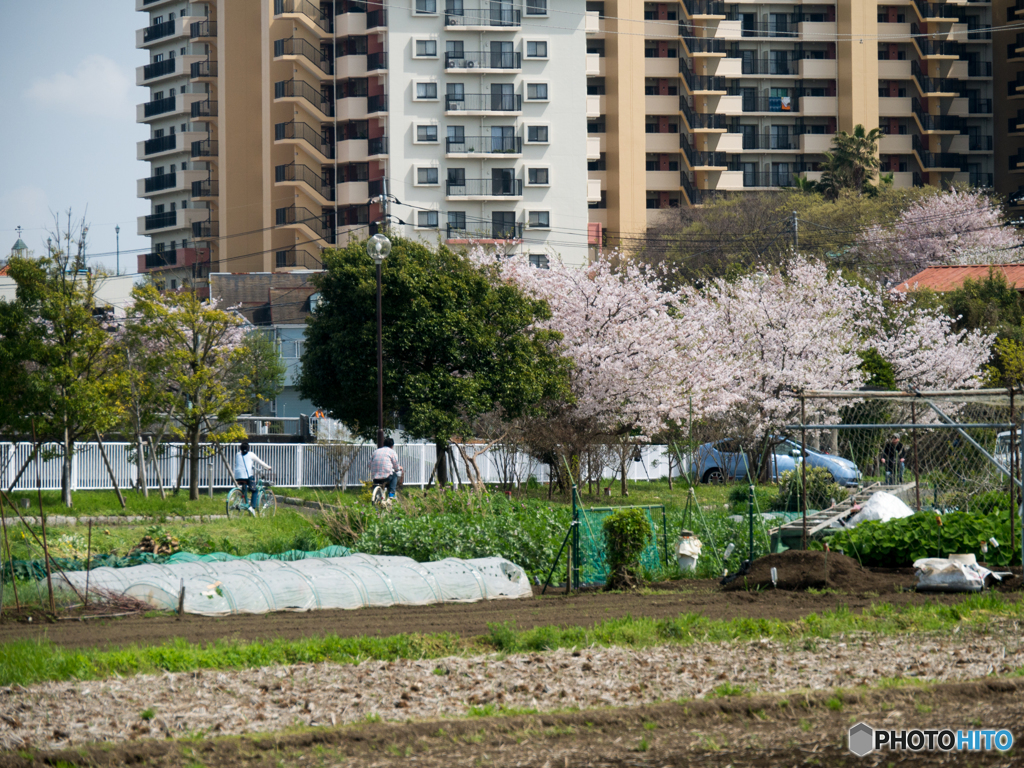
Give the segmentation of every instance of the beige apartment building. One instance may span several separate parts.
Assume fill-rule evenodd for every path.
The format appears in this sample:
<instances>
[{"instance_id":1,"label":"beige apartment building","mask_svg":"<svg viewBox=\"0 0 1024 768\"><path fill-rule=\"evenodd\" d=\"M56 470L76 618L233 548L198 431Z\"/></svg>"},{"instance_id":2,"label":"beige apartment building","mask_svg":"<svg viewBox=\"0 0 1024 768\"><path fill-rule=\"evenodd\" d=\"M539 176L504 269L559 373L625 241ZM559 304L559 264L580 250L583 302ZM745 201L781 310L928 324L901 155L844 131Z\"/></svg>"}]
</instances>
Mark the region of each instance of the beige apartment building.
<instances>
[{"instance_id":1,"label":"beige apartment building","mask_svg":"<svg viewBox=\"0 0 1024 768\"><path fill-rule=\"evenodd\" d=\"M588 1L588 157L591 185L600 184L600 202L590 204L592 235L610 244L639 236L678 206L698 205L716 193L791 187L797 177L819 178L818 167L837 130L852 131L857 124L885 131L879 147L883 171L893 173L895 187L960 182L1012 193L1024 175L1024 34L996 33L996 83L993 78L993 26L1024 17L1024 1L1012 6L979 2L789 2L697 0L657 3L628 0Z\"/></svg>"}]
</instances>

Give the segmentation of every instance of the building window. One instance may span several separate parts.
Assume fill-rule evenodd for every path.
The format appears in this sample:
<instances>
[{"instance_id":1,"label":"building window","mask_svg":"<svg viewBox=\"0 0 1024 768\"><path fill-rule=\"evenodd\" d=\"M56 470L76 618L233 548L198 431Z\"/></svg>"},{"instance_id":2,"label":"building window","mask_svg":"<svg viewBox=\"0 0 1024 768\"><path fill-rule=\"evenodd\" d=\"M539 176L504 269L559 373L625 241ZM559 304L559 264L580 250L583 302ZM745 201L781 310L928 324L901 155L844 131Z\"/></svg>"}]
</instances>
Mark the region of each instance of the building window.
<instances>
[{"instance_id":1,"label":"building window","mask_svg":"<svg viewBox=\"0 0 1024 768\"><path fill-rule=\"evenodd\" d=\"M529 143L548 143L549 139L548 126L528 126L527 133L527 138Z\"/></svg>"},{"instance_id":2,"label":"building window","mask_svg":"<svg viewBox=\"0 0 1024 768\"><path fill-rule=\"evenodd\" d=\"M547 15L547 0L527 0L526 5L526 15Z\"/></svg>"},{"instance_id":3,"label":"building window","mask_svg":"<svg viewBox=\"0 0 1024 768\"><path fill-rule=\"evenodd\" d=\"M417 99L426 100L437 100L437 82L424 82L416 84L416 95Z\"/></svg>"},{"instance_id":4,"label":"building window","mask_svg":"<svg viewBox=\"0 0 1024 768\"><path fill-rule=\"evenodd\" d=\"M417 40L415 44L416 46L416 57L437 57L437 40Z\"/></svg>"},{"instance_id":5,"label":"building window","mask_svg":"<svg viewBox=\"0 0 1024 768\"><path fill-rule=\"evenodd\" d=\"M438 211L419 211L417 218L417 226L421 228L438 228Z\"/></svg>"},{"instance_id":6,"label":"building window","mask_svg":"<svg viewBox=\"0 0 1024 768\"><path fill-rule=\"evenodd\" d=\"M545 229L550 227L549 218L549 212L545 211L530 211L528 217L528 226L531 228L541 228Z\"/></svg>"},{"instance_id":7,"label":"building window","mask_svg":"<svg viewBox=\"0 0 1024 768\"><path fill-rule=\"evenodd\" d=\"M439 182L439 171L437 167L421 167L417 169L417 185L437 185Z\"/></svg>"},{"instance_id":8,"label":"building window","mask_svg":"<svg viewBox=\"0 0 1024 768\"><path fill-rule=\"evenodd\" d=\"M548 57L546 41L527 41L527 57L545 59Z\"/></svg>"},{"instance_id":9,"label":"building window","mask_svg":"<svg viewBox=\"0 0 1024 768\"><path fill-rule=\"evenodd\" d=\"M545 186L549 185L549 168L528 168L528 182L530 185Z\"/></svg>"},{"instance_id":10,"label":"building window","mask_svg":"<svg viewBox=\"0 0 1024 768\"><path fill-rule=\"evenodd\" d=\"M545 83L531 83L527 85L527 100L545 101L548 100L548 85Z\"/></svg>"},{"instance_id":11,"label":"building window","mask_svg":"<svg viewBox=\"0 0 1024 768\"><path fill-rule=\"evenodd\" d=\"M436 143L438 140L438 129L437 125L417 125L417 142L426 143Z\"/></svg>"},{"instance_id":12,"label":"building window","mask_svg":"<svg viewBox=\"0 0 1024 768\"><path fill-rule=\"evenodd\" d=\"M437 4L436 0L416 0L415 7L416 13L423 14L437 14Z\"/></svg>"},{"instance_id":13,"label":"building window","mask_svg":"<svg viewBox=\"0 0 1024 768\"><path fill-rule=\"evenodd\" d=\"M466 228L466 216L465 212L448 212L447 222L449 229L464 231Z\"/></svg>"},{"instance_id":14,"label":"building window","mask_svg":"<svg viewBox=\"0 0 1024 768\"><path fill-rule=\"evenodd\" d=\"M532 267L542 269L549 269L549 258L544 254L535 254L531 253L529 256L529 261Z\"/></svg>"}]
</instances>

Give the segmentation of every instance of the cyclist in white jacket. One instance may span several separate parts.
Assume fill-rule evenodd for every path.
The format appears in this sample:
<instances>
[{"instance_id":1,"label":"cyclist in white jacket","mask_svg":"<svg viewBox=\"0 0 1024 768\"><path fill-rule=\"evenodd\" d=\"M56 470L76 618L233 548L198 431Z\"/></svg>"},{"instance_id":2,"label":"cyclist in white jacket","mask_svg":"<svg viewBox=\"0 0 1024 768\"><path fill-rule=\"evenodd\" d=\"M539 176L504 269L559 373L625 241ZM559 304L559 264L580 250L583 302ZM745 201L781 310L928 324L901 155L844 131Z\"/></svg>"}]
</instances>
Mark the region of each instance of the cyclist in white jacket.
<instances>
[{"instance_id":1,"label":"cyclist in white jacket","mask_svg":"<svg viewBox=\"0 0 1024 768\"><path fill-rule=\"evenodd\" d=\"M251 452L248 441L242 441L234 462L234 472L236 483L241 487L246 504L249 505L250 501L249 494L255 492L256 488L253 464L265 469L271 469L270 465L261 460ZM251 504L248 511L253 512Z\"/></svg>"}]
</instances>

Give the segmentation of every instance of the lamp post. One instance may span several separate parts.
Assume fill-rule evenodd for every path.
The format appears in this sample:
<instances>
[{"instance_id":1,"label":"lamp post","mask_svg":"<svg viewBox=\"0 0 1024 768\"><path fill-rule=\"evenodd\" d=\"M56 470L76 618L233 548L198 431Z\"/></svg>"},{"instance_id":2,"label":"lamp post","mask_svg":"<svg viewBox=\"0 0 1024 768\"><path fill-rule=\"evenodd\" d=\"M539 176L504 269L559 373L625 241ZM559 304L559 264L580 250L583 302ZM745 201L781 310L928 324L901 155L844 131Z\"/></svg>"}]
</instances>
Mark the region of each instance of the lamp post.
<instances>
[{"instance_id":1,"label":"lamp post","mask_svg":"<svg viewBox=\"0 0 1024 768\"><path fill-rule=\"evenodd\" d=\"M116 268L116 274L119 275L119 235L120 229L119 225L115 225L116 241L116 251L117 255Z\"/></svg>"},{"instance_id":2,"label":"lamp post","mask_svg":"<svg viewBox=\"0 0 1024 768\"><path fill-rule=\"evenodd\" d=\"M366 247L368 255L372 258L376 265L377 290L376 294L377 304L377 370L378 392L378 419L377 448L382 447L384 438L383 425L383 368L382 345L382 264L391 251L391 242L387 237L381 234L376 234L367 241Z\"/></svg>"}]
</instances>

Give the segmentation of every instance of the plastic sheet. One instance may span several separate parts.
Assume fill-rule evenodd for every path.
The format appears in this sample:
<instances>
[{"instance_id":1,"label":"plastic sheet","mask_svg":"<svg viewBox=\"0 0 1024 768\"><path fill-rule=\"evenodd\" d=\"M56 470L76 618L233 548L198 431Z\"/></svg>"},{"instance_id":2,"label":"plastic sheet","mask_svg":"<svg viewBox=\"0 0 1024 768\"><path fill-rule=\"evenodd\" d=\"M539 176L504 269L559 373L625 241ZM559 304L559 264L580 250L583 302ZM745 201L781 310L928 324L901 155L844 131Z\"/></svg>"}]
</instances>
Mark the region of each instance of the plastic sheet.
<instances>
[{"instance_id":1,"label":"plastic sheet","mask_svg":"<svg viewBox=\"0 0 1024 768\"><path fill-rule=\"evenodd\" d=\"M487 599L513 599L533 595L524 569L500 557L469 560L450 559L422 564L408 558L355 554L344 557L315 557L290 561L238 559L222 561L191 560L143 565L127 568L98 568L89 575L90 589L130 595L160 610L177 610L180 591L184 588L184 612L213 615L346 608L399 605L422 605L445 602L470 602ZM73 572L66 575L77 590L85 589L86 572Z\"/></svg>"}]
</instances>

